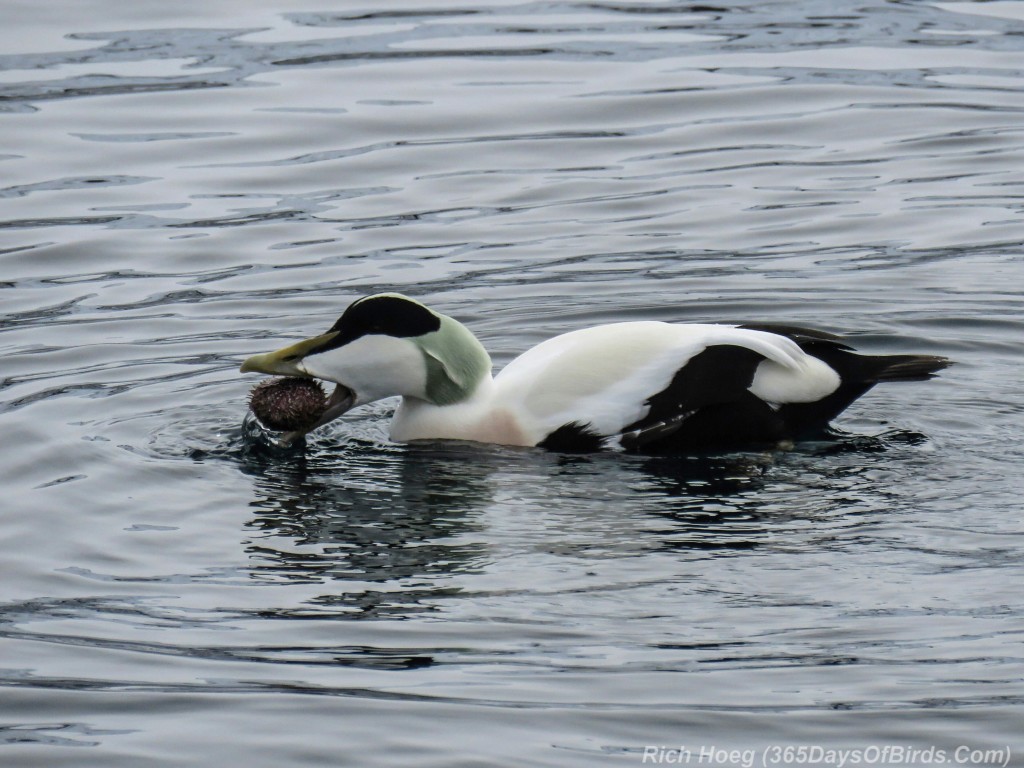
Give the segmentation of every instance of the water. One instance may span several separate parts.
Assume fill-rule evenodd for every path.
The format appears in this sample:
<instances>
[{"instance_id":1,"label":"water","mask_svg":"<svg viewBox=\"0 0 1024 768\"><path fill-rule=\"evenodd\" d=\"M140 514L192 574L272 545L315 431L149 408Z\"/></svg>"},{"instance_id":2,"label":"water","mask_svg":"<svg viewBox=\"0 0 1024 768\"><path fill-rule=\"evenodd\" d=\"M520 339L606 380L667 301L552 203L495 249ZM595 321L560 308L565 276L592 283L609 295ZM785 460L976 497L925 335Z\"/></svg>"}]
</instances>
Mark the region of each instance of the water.
<instances>
[{"instance_id":1,"label":"water","mask_svg":"<svg viewBox=\"0 0 1024 768\"><path fill-rule=\"evenodd\" d=\"M1023 3L481 3L233 3L5 2L0 63L0 417L4 496L0 504L0 762L5 766L641 766L646 748L730 749L755 750L757 764L771 764L788 744L864 750L862 765L927 765L927 755L871 752L871 748L1012 750L1009 764L1024 764L1024 614L1021 529L1024 135ZM498 365L554 333L617 319L791 322L850 334L865 351L946 354L958 362L933 383L881 386L838 420L850 437L773 454L751 453L688 461L611 455L574 456L454 443L406 447L387 442L388 402L354 413L312 438L306 452L272 456L248 449L239 431L251 378L237 375L240 359L325 330L353 298L380 290L402 290L462 319L484 340ZM1003 764L1001 756L959 752L966 765ZM743 765L747 757L716 752L700 764Z\"/></svg>"}]
</instances>

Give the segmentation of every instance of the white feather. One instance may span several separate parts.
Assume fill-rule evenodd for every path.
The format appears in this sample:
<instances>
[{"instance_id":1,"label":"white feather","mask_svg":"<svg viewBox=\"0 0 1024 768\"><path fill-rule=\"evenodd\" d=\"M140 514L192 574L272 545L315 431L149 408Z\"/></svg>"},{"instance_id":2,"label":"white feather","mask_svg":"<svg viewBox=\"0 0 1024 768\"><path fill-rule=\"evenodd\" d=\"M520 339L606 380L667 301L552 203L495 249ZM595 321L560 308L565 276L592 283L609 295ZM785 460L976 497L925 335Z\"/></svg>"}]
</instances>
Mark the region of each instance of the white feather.
<instances>
[{"instance_id":1,"label":"white feather","mask_svg":"<svg viewBox=\"0 0 1024 768\"><path fill-rule=\"evenodd\" d=\"M766 402L775 404L815 402L834 392L840 384L840 378L836 371L820 360L808 355L804 355L805 359L800 361L797 367L783 366L772 360L765 360L758 367L749 391Z\"/></svg>"},{"instance_id":2,"label":"white feather","mask_svg":"<svg viewBox=\"0 0 1024 768\"><path fill-rule=\"evenodd\" d=\"M826 395L839 385L838 375L822 362L805 354L794 341L774 334L722 325L699 324L679 325L654 321L643 321L604 325L571 332L544 342L512 361L495 379L494 397L517 415L524 431L539 440L562 425L576 421L604 435L612 435L647 415L646 399L666 388L680 368L709 346L725 344L747 348L766 357L750 390L770 402L806 402Z\"/></svg>"},{"instance_id":3,"label":"white feather","mask_svg":"<svg viewBox=\"0 0 1024 768\"><path fill-rule=\"evenodd\" d=\"M334 349L306 357L298 365L301 371L313 377L344 383L357 394L356 406L394 395L422 396L426 386L427 371L423 355L417 346L408 339L381 335L367 335Z\"/></svg>"}]
</instances>

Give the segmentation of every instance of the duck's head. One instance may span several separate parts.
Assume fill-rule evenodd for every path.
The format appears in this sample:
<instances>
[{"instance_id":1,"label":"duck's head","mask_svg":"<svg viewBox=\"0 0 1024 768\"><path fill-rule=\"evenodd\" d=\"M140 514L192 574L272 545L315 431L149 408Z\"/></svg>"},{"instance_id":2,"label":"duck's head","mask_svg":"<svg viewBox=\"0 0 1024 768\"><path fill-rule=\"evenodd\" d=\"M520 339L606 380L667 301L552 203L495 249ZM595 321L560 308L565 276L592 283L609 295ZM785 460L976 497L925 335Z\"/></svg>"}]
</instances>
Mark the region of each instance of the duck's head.
<instances>
[{"instance_id":1,"label":"duck's head","mask_svg":"<svg viewBox=\"0 0 1024 768\"><path fill-rule=\"evenodd\" d=\"M387 293L362 298L351 304L327 332L276 351L251 357L242 364L240 371L315 378L337 383L322 417L311 429L323 425L356 406L397 395L443 405L458 403L471 397L479 384L490 375L491 361L486 351L472 333L459 322L401 294Z\"/></svg>"}]
</instances>

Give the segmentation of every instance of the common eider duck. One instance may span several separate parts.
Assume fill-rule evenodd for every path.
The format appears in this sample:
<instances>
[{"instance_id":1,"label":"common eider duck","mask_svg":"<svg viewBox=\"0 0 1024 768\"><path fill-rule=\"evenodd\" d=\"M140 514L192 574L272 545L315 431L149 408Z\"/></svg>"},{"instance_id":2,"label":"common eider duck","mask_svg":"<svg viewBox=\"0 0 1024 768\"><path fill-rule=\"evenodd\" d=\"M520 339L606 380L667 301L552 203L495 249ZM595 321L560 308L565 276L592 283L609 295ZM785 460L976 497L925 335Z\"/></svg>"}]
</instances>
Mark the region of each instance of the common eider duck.
<instances>
[{"instance_id":1,"label":"common eider duck","mask_svg":"<svg viewBox=\"0 0 1024 768\"><path fill-rule=\"evenodd\" d=\"M389 430L394 441L451 439L579 452L613 449L648 453L736 449L770 446L820 435L832 419L879 382L927 380L950 363L946 358L926 355L858 355L841 337L803 327L761 324L677 324L655 321L618 322L569 332L546 341L517 357L492 379L489 353L465 325L404 295L385 293L361 298L350 305L326 333L270 353L249 357L240 371L320 379L337 384L321 417L305 431L324 425L354 407L392 396L402 396Z\"/></svg>"}]
</instances>

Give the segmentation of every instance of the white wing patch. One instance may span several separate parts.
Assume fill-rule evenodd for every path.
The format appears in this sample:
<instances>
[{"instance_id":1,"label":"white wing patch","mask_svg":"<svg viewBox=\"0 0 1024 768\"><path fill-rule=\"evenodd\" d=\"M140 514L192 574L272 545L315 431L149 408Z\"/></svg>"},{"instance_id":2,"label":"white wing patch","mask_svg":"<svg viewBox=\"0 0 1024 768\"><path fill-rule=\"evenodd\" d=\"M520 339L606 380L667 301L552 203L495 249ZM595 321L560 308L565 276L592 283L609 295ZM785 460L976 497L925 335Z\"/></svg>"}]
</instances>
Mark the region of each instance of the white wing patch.
<instances>
[{"instance_id":1,"label":"white wing patch","mask_svg":"<svg viewBox=\"0 0 1024 768\"><path fill-rule=\"evenodd\" d=\"M772 404L801 403L815 402L829 395L839 387L840 378L836 371L822 361L806 354L799 368L784 367L772 360L765 360L758 367L749 390L760 399Z\"/></svg>"}]
</instances>

